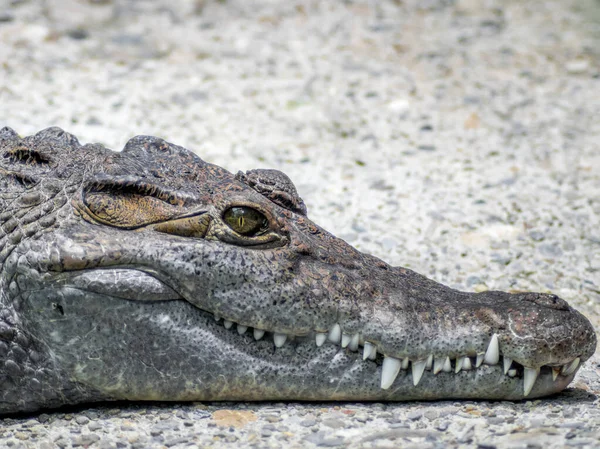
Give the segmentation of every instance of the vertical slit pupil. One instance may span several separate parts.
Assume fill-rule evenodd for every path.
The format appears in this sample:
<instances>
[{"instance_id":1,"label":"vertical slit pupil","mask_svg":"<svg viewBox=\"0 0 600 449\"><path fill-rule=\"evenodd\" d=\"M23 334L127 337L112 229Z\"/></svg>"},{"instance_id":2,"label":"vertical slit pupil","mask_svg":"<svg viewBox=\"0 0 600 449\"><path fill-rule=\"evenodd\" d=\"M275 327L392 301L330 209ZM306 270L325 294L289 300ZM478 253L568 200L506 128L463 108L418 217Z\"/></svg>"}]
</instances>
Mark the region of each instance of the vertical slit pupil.
<instances>
[{"instance_id":1,"label":"vertical slit pupil","mask_svg":"<svg viewBox=\"0 0 600 449\"><path fill-rule=\"evenodd\" d=\"M264 232L268 229L268 222L265 216L260 212L252 208L244 206L237 206L227 209L222 216L226 224L232 229L239 234L252 237Z\"/></svg>"}]
</instances>

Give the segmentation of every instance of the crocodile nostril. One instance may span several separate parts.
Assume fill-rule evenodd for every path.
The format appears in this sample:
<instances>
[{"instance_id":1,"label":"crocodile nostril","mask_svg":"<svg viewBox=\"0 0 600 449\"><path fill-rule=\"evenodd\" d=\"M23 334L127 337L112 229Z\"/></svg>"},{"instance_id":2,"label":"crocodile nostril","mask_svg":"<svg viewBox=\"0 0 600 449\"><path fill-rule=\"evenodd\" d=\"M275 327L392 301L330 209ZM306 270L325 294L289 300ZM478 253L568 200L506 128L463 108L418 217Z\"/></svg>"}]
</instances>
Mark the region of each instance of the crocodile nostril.
<instances>
[{"instance_id":1,"label":"crocodile nostril","mask_svg":"<svg viewBox=\"0 0 600 449\"><path fill-rule=\"evenodd\" d=\"M570 310L567 302L556 295L552 294L538 293L526 293L522 295L522 299L528 301L535 303L537 305L548 308L559 310Z\"/></svg>"}]
</instances>

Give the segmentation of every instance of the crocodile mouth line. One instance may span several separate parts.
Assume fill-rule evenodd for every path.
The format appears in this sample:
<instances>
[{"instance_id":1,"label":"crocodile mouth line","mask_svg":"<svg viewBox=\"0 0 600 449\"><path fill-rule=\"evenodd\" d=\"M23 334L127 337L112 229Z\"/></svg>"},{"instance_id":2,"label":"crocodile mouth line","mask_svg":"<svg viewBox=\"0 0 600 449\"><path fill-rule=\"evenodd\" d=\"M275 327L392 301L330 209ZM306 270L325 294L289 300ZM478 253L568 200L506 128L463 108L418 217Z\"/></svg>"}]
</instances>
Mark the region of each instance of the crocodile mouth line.
<instances>
[{"instance_id":1,"label":"crocodile mouth line","mask_svg":"<svg viewBox=\"0 0 600 449\"><path fill-rule=\"evenodd\" d=\"M242 336L251 336L258 341L267 336L272 337L275 348L281 348L289 341L314 339L315 345L319 348L327 342L337 345L341 348L357 353L362 350L362 359L371 361L381 366L381 378L380 387L384 390L390 389L401 371L409 371L412 376L413 386L418 386L426 370L436 376L442 373L457 374L463 371L478 370L482 365L497 366L503 370L504 375L513 378L518 377L523 379L523 394L526 398L532 390L537 379L540 374L552 375L552 380L556 381L560 375L566 377L573 375L579 366L581 358L577 357L565 364L556 366L546 365L536 368L527 367L503 355L501 351L498 335L493 334L488 345L486 352L474 356L466 355L452 359L448 356L440 356L429 354L419 359L399 358L379 353L376 344L365 340L361 333L348 334L344 333L339 323L334 324L328 332L313 332L307 335L297 336L250 327L221 317L213 314L215 321L225 328Z\"/></svg>"}]
</instances>

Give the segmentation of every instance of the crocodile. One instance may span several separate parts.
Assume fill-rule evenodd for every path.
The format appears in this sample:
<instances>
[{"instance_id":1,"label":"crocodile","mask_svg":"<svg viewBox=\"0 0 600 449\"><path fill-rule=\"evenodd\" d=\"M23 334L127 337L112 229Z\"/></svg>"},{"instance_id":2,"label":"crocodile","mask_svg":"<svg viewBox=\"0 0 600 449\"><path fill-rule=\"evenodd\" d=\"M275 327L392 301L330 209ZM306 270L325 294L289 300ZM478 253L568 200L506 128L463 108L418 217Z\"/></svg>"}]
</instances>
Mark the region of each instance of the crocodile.
<instances>
[{"instance_id":1,"label":"crocodile","mask_svg":"<svg viewBox=\"0 0 600 449\"><path fill-rule=\"evenodd\" d=\"M54 126L24 139L7 126L0 131L0 414L27 412L75 404L114 400L227 401L388 401L458 399L518 400L541 397L564 390L596 348L596 334L589 321L559 297L548 293L462 292L442 285L408 269L393 266L360 251L313 223L292 181L279 170L258 169L235 174L207 162L185 148L148 136L133 137L119 153L98 144L81 145L74 136Z\"/></svg>"}]
</instances>

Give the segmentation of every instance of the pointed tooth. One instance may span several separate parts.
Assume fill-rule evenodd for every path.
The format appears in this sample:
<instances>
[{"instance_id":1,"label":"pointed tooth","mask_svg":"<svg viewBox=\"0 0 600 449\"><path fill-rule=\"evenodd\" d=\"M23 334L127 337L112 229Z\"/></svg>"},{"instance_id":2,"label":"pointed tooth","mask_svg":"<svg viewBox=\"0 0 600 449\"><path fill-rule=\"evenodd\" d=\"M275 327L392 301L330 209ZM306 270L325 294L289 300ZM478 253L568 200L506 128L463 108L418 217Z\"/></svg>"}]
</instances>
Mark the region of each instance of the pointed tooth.
<instances>
[{"instance_id":1,"label":"pointed tooth","mask_svg":"<svg viewBox=\"0 0 600 449\"><path fill-rule=\"evenodd\" d=\"M577 358L572 361L574 362L571 362L568 374L570 375L571 374L578 368L580 362L580 358L578 356Z\"/></svg>"},{"instance_id":2,"label":"pointed tooth","mask_svg":"<svg viewBox=\"0 0 600 449\"><path fill-rule=\"evenodd\" d=\"M338 343L340 342L341 334L341 330L340 325L336 323L330 330L328 335L328 339L332 342L334 343Z\"/></svg>"},{"instance_id":3,"label":"pointed tooth","mask_svg":"<svg viewBox=\"0 0 600 449\"><path fill-rule=\"evenodd\" d=\"M341 346L342 348L346 348L349 344L351 339L351 336L347 334L343 333L342 335L341 342Z\"/></svg>"},{"instance_id":4,"label":"pointed tooth","mask_svg":"<svg viewBox=\"0 0 600 449\"><path fill-rule=\"evenodd\" d=\"M481 365L483 363L485 354L481 353L483 354L477 354L475 366L477 367L475 368L479 368Z\"/></svg>"},{"instance_id":5,"label":"pointed tooth","mask_svg":"<svg viewBox=\"0 0 600 449\"><path fill-rule=\"evenodd\" d=\"M360 335L359 333L355 333L351 338L350 342L348 346L351 351L355 351L356 352L358 350Z\"/></svg>"},{"instance_id":6,"label":"pointed tooth","mask_svg":"<svg viewBox=\"0 0 600 449\"><path fill-rule=\"evenodd\" d=\"M524 367L524 384L523 382L524 390L524 396L528 396L532 389L539 374L540 370L539 368L535 369Z\"/></svg>"},{"instance_id":7,"label":"pointed tooth","mask_svg":"<svg viewBox=\"0 0 600 449\"><path fill-rule=\"evenodd\" d=\"M510 369L509 371L508 369L507 375L510 377L515 377L517 373L517 370L515 369Z\"/></svg>"},{"instance_id":8,"label":"pointed tooth","mask_svg":"<svg viewBox=\"0 0 600 449\"><path fill-rule=\"evenodd\" d=\"M285 334L279 333L275 333L273 334L274 342L275 346L278 348L282 347L287 339L287 335Z\"/></svg>"},{"instance_id":9,"label":"pointed tooth","mask_svg":"<svg viewBox=\"0 0 600 449\"><path fill-rule=\"evenodd\" d=\"M512 364L513 360L507 357L504 357L503 362L503 366L504 374L506 375L510 368Z\"/></svg>"},{"instance_id":10,"label":"pointed tooth","mask_svg":"<svg viewBox=\"0 0 600 449\"><path fill-rule=\"evenodd\" d=\"M457 373L461 371L463 364L464 357L460 357L456 359L455 368L455 373Z\"/></svg>"},{"instance_id":11,"label":"pointed tooth","mask_svg":"<svg viewBox=\"0 0 600 449\"><path fill-rule=\"evenodd\" d=\"M221 317L215 314L214 317L215 321L218 322L220 321Z\"/></svg>"},{"instance_id":12,"label":"pointed tooth","mask_svg":"<svg viewBox=\"0 0 600 449\"><path fill-rule=\"evenodd\" d=\"M248 327L243 325L238 324L237 327L237 331L239 335L243 335L247 331Z\"/></svg>"},{"instance_id":13,"label":"pointed tooth","mask_svg":"<svg viewBox=\"0 0 600 449\"><path fill-rule=\"evenodd\" d=\"M433 354L430 354L426 360L426 365L425 369L427 370L431 370L433 365Z\"/></svg>"},{"instance_id":14,"label":"pointed tooth","mask_svg":"<svg viewBox=\"0 0 600 449\"><path fill-rule=\"evenodd\" d=\"M558 367L552 367L552 375L553 381L556 381L556 379L560 373L560 370L562 370Z\"/></svg>"},{"instance_id":15,"label":"pointed tooth","mask_svg":"<svg viewBox=\"0 0 600 449\"><path fill-rule=\"evenodd\" d=\"M470 370L472 369L472 365L471 361L469 357L464 357L463 359L462 370Z\"/></svg>"},{"instance_id":16,"label":"pointed tooth","mask_svg":"<svg viewBox=\"0 0 600 449\"><path fill-rule=\"evenodd\" d=\"M230 329L233 325L233 322L228 320L224 320L224 326L226 329Z\"/></svg>"},{"instance_id":17,"label":"pointed tooth","mask_svg":"<svg viewBox=\"0 0 600 449\"><path fill-rule=\"evenodd\" d=\"M441 372L443 368L445 360L443 357L436 357L434 358L433 367L433 373L435 374L439 374L439 372Z\"/></svg>"},{"instance_id":18,"label":"pointed tooth","mask_svg":"<svg viewBox=\"0 0 600 449\"><path fill-rule=\"evenodd\" d=\"M561 373L566 376L567 376L571 374L576 370L579 365L580 361L580 357L578 357L568 364L564 365L563 370L562 368Z\"/></svg>"},{"instance_id":19,"label":"pointed tooth","mask_svg":"<svg viewBox=\"0 0 600 449\"><path fill-rule=\"evenodd\" d=\"M315 338L316 340L316 346L319 347L323 345L327 338L327 333L317 333Z\"/></svg>"},{"instance_id":20,"label":"pointed tooth","mask_svg":"<svg viewBox=\"0 0 600 449\"><path fill-rule=\"evenodd\" d=\"M385 356L382 367L381 384L381 388L385 390L389 389L393 383L397 376L401 367L401 363L399 359L392 357Z\"/></svg>"},{"instance_id":21,"label":"pointed tooth","mask_svg":"<svg viewBox=\"0 0 600 449\"><path fill-rule=\"evenodd\" d=\"M496 365L499 361L500 352L499 347L498 336L497 334L493 334L486 352L484 360L486 364L491 365Z\"/></svg>"},{"instance_id":22,"label":"pointed tooth","mask_svg":"<svg viewBox=\"0 0 600 449\"><path fill-rule=\"evenodd\" d=\"M374 349L376 350L374 345L368 342L366 342L364 343L363 352L363 360L365 360L370 357L372 352Z\"/></svg>"},{"instance_id":23,"label":"pointed tooth","mask_svg":"<svg viewBox=\"0 0 600 449\"><path fill-rule=\"evenodd\" d=\"M372 350L369 356L369 359L372 360L376 360L377 354L377 347L374 345L373 344Z\"/></svg>"},{"instance_id":24,"label":"pointed tooth","mask_svg":"<svg viewBox=\"0 0 600 449\"><path fill-rule=\"evenodd\" d=\"M253 335L254 339L258 341L259 340L264 336L265 332L264 330L255 328L253 331Z\"/></svg>"},{"instance_id":25,"label":"pointed tooth","mask_svg":"<svg viewBox=\"0 0 600 449\"><path fill-rule=\"evenodd\" d=\"M420 361L413 361L412 364L412 370L413 382L414 386L417 386L420 381L427 364L427 360L424 360Z\"/></svg>"},{"instance_id":26,"label":"pointed tooth","mask_svg":"<svg viewBox=\"0 0 600 449\"><path fill-rule=\"evenodd\" d=\"M445 361L444 362L442 369L445 372L450 372L452 371L451 362L449 356L447 356Z\"/></svg>"},{"instance_id":27,"label":"pointed tooth","mask_svg":"<svg viewBox=\"0 0 600 449\"><path fill-rule=\"evenodd\" d=\"M402 360L401 367L403 370L407 370L409 366L409 362L410 362L408 357L406 357Z\"/></svg>"}]
</instances>

